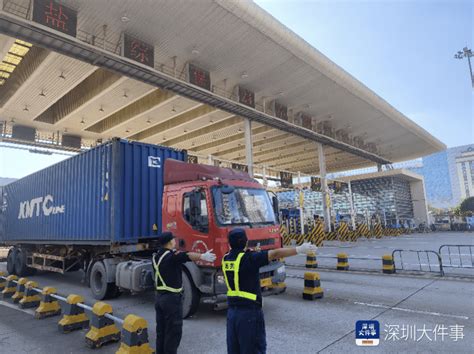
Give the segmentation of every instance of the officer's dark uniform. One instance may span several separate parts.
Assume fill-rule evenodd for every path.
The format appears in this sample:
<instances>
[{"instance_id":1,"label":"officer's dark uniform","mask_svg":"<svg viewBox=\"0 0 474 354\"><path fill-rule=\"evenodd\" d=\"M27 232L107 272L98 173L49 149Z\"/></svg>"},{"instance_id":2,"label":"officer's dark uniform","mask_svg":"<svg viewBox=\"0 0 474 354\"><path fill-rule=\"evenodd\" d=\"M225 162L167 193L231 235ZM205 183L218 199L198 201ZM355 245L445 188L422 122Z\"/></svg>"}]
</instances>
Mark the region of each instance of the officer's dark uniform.
<instances>
[{"instance_id":1,"label":"officer's dark uniform","mask_svg":"<svg viewBox=\"0 0 474 354\"><path fill-rule=\"evenodd\" d=\"M156 298L155 306L156 314L156 333L157 337L156 346L156 354L165 353L167 354L176 353L182 336L183 315L182 290L182 264L191 260L186 253L176 253L168 249L160 248L157 253L153 256L153 264L155 272Z\"/></svg>"},{"instance_id":2,"label":"officer's dark uniform","mask_svg":"<svg viewBox=\"0 0 474 354\"><path fill-rule=\"evenodd\" d=\"M245 252L241 249L232 249L229 253L224 256L222 266L228 289L228 304L229 306L227 314L227 346L229 354L266 353L266 339L264 318L262 310L262 299L259 275L259 268L268 264L268 251L254 252Z\"/></svg>"}]
</instances>

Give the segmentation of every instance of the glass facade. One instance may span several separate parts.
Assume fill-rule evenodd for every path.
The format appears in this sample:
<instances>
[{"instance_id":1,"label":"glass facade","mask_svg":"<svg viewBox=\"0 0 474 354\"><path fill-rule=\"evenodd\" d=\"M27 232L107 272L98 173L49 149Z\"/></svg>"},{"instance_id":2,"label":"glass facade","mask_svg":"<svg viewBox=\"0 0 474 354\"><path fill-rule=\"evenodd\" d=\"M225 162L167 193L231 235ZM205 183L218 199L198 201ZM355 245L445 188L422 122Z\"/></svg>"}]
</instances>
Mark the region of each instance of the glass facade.
<instances>
[{"instance_id":1,"label":"glass facade","mask_svg":"<svg viewBox=\"0 0 474 354\"><path fill-rule=\"evenodd\" d=\"M450 148L441 152L427 156L422 158L422 166L408 169L424 176L426 195L428 204L433 207L443 209L455 207L461 202L464 196L473 195L471 186L474 185L474 161L465 161L459 162L459 160L465 153L474 149L474 144Z\"/></svg>"}]
</instances>

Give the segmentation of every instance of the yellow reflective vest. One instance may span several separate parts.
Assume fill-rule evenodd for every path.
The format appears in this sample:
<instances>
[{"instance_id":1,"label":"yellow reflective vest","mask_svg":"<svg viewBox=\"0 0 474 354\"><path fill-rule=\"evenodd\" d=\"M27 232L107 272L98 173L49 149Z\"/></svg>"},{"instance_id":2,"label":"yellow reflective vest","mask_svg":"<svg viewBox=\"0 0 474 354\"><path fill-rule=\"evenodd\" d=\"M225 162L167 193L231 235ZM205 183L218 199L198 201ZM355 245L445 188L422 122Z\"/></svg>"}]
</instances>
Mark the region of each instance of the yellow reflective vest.
<instances>
[{"instance_id":1,"label":"yellow reflective vest","mask_svg":"<svg viewBox=\"0 0 474 354\"><path fill-rule=\"evenodd\" d=\"M152 260L155 272L155 282L156 290L161 291L168 291L174 293L179 293L182 291L182 287L180 288L174 288L167 286L162 277L159 270L159 267L163 259L167 254L171 252L171 251L167 250L169 251L164 252L159 259L157 263L155 261L155 256L152 257ZM160 285L159 286L158 280L160 281Z\"/></svg>"},{"instance_id":2,"label":"yellow reflective vest","mask_svg":"<svg viewBox=\"0 0 474 354\"><path fill-rule=\"evenodd\" d=\"M239 274L240 264L241 260L245 253L241 252L234 261L226 261L225 258L228 254L225 255L222 261L222 268L226 284L228 289L227 294L228 297L239 297L251 300L256 302L257 295L249 292L241 291L239 285ZM233 272L233 282L232 287L230 286L228 274Z\"/></svg>"}]
</instances>

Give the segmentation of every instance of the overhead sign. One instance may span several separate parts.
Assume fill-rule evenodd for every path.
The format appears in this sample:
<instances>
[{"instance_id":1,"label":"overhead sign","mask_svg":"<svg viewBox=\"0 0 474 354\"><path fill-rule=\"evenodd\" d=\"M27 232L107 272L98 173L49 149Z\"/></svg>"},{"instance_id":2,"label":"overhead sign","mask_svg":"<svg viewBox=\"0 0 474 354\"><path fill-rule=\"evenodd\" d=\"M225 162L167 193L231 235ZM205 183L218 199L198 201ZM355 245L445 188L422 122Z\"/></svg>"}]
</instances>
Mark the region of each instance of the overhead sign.
<instances>
[{"instance_id":1,"label":"overhead sign","mask_svg":"<svg viewBox=\"0 0 474 354\"><path fill-rule=\"evenodd\" d=\"M282 119L286 121L288 121L288 110L286 106L282 104L278 103L275 99L275 101L273 101L273 111L276 117Z\"/></svg>"},{"instance_id":2,"label":"overhead sign","mask_svg":"<svg viewBox=\"0 0 474 354\"><path fill-rule=\"evenodd\" d=\"M188 63L188 67L187 74L188 82L199 87L209 90L211 89L211 82L210 75L209 71L205 70L194 65L195 64Z\"/></svg>"},{"instance_id":3,"label":"overhead sign","mask_svg":"<svg viewBox=\"0 0 474 354\"><path fill-rule=\"evenodd\" d=\"M15 139L23 140L28 141L35 141L36 137L36 129L34 128L21 125L14 125L12 128L12 138Z\"/></svg>"},{"instance_id":4,"label":"overhead sign","mask_svg":"<svg viewBox=\"0 0 474 354\"><path fill-rule=\"evenodd\" d=\"M248 106L255 108L255 95L252 91L239 86L238 89L239 102Z\"/></svg>"},{"instance_id":5,"label":"overhead sign","mask_svg":"<svg viewBox=\"0 0 474 354\"><path fill-rule=\"evenodd\" d=\"M311 190L313 191L320 192L322 189L321 179L318 177L311 177Z\"/></svg>"},{"instance_id":6,"label":"overhead sign","mask_svg":"<svg viewBox=\"0 0 474 354\"><path fill-rule=\"evenodd\" d=\"M285 172L280 172L280 175L281 187L285 188L289 188L293 186L293 178L291 173Z\"/></svg>"},{"instance_id":7,"label":"overhead sign","mask_svg":"<svg viewBox=\"0 0 474 354\"><path fill-rule=\"evenodd\" d=\"M187 162L189 163L196 164L198 163L198 157L196 156L190 155L188 154L187 158Z\"/></svg>"},{"instance_id":8,"label":"overhead sign","mask_svg":"<svg viewBox=\"0 0 474 354\"><path fill-rule=\"evenodd\" d=\"M241 171L248 172L248 166L243 164L232 163L231 166L232 169Z\"/></svg>"},{"instance_id":9,"label":"overhead sign","mask_svg":"<svg viewBox=\"0 0 474 354\"><path fill-rule=\"evenodd\" d=\"M154 46L144 42L131 36L127 34L124 34L123 39L123 44L122 48L123 56L127 58L131 59L147 66L154 67Z\"/></svg>"},{"instance_id":10,"label":"overhead sign","mask_svg":"<svg viewBox=\"0 0 474 354\"><path fill-rule=\"evenodd\" d=\"M61 4L51 0L34 0L33 5L33 15L32 20L43 25L74 37L76 37L77 25L77 12Z\"/></svg>"}]
</instances>

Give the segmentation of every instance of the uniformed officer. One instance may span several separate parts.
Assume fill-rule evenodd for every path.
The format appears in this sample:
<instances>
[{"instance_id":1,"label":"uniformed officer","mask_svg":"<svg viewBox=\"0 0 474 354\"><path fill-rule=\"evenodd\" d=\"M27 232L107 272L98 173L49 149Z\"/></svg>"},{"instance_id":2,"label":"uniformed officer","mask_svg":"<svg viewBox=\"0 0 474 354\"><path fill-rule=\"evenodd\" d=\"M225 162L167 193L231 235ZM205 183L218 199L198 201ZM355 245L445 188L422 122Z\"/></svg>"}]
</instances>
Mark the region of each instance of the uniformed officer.
<instances>
[{"instance_id":1,"label":"uniformed officer","mask_svg":"<svg viewBox=\"0 0 474 354\"><path fill-rule=\"evenodd\" d=\"M317 247L309 243L305 243L295 248L283 248L266 251L253 252L246 250L247 244L247 237L244 229L237 228L229 232L228 239L231 250L223 258L222 265L224 276L228 290L227 335L227 348L229 354L258 354L266 352L266 339L264 318L262 310L262 299L259 274L260 267L267 265L272 260L316 251Z\"/></svg>"},{"instance_id":2,"label":"uniformed officer","mask_svg":"<svg viewBox=\"0 0 474 354\"><path fill-rule=\"evenodd\" d=\"M158 239L161 246L157 252L153 256L153 265L155 273L156 299L155 303L156 317L156 354L164 353L169 354L176 353L179 346L182 334L182 320L183 314L182 291L182 264L191 261L197 261L214 262L216 258L215 254L210 250L203 254L191 252L178 252L174 251L176 244L173 234L170 232L164 232Z\"/></svg>"}]
</instances>

